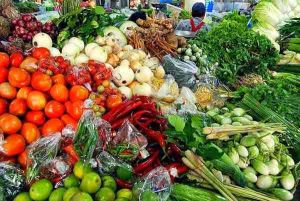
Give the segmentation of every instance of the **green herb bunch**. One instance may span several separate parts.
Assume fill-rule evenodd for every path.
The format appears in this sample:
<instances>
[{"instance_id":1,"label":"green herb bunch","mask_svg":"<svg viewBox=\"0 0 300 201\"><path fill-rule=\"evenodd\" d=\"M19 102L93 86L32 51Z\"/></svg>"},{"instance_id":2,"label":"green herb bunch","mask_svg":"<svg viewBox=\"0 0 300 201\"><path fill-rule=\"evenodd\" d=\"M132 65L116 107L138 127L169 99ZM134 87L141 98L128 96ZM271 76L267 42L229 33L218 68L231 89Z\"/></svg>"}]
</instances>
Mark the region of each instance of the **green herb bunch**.
<instances>
[{"instance_id":1,"label":"green herb bunch","mask_svg":"<svg viewBox=\"0 0 300 201\"><path fill-rule=\"evenodd\" d=\"M239 18L232 20L224 20L218 25L214 27L207 33L203 31L199 33L197 37L189 43L191 44L195 44L203 50L211 62L219 62L219 67L216 73L217 77L223 82L227 84L235 84L239 77L247 74L254 73L261 75L264 77L268 77L268 68L276 64L279 57L277 50L273 46L271 42L265 37L247 28L246 23L246 16L243 21L241 16Z\"/></svg>"}]
</instances>

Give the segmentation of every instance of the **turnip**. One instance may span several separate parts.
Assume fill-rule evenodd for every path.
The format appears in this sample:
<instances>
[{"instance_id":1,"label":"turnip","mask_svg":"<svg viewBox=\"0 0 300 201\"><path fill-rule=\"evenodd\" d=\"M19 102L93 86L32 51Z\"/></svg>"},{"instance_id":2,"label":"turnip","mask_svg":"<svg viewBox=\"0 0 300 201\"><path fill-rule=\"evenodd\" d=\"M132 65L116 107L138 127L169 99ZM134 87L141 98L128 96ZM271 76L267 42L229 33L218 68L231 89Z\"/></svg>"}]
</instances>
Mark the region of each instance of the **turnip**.
<instances>
[{"instance_id":1,"label":"turnip","mask_svg":"<svg viewBox=\"0 0 300 201\"><path fill-rule=\"evenodd\" d=\"M50 50L51 56L56 57L56 56L60 56L61 54L59 50L59 49L52 47Z\"/></svg>"},{"instance_id":2,"label":"turnip","mask_svg":"<svg viewBox=\"0 0 300 201\"><path fill-rule=\"evenodd\" d=\"M75 59L75 65L79 65L84 63L88 63L89 59L90 58L86 56L86 55L82 53L78 55Z\"/></svg>"},{"instance_id":3,"label":"turnip","mask_svg":"<svg viewBox=\"0 0 300 201\"><path fill-rule=\"evenodd\" d=\"M151 70L150 69L150 68L142 66L143 67L138 68L135 74L136 79L137 81L142 83L143 82L150 82L152 80L153 76L153 74Z\"/></svg>"},{"instance_id":4,"label":"turnip","mask_svg":"<svg viewBox=\"0 0 300 201\"><path fill-rule=\"evenodd\" d=\"M69 56L73 57L77 56L80 52L80 48L76 45L73 43L68 43L65 45L64 46L62 50L62 55L65 57L71 57Z\"/></svg>"},{"instance_id":5,"label":"turnip","mask_svg":"<svg viewBox=\"0 0 300 201\"><path fill-rule=\"evenodd\" d=\"M44 33L40 33L36 34L33 38L32 43L34 47L44 47L50 50L52 46L53 42L52 44L52 40L51 38L48 34Z\"/></svg>"},{"instance_id":6,"label":"turnip","mask_svg":"<svg viewBox=\"0 0 300 201\"><path fill-rule=\"evenodd\" d=\"M122 86L118 88L121 93L125 96L127 97L125 98L131 99L132 95L132 92L130 88L125 86Z\"/></svg>"},{"instance_id":7,"label":"turnip","mask_svg":"<svg viewBox=\"0 0 300 201\"><path fill-rule=\"evenodd\" d=\"M96 43L90 43L86 45L85 49L85 53L89 58L92 49L95 47L99 47L100 46Z\"/></svg>"},{"instance_id":8,"label":"turnip","mask_svg":"<svg viewBox=\"0 0 300 201\"><path fill-rule=\"evenodd\" d=\"M72 37L69 41L69 43L73 43L79 47L80 49L81 52L83 50L85 45L84 44L83 40L80 39L76 37Z\"/></svg>"},{"instance_id":9,"label":"turnip","mask_svg":"<svg viewBox=\"0 0 300 201\"><path fill-rule=\"evenodd\" d=\"M146 83L141 83L143 84L136 84L133 88L133 95L146 96L151 96L152 94L152 89L150 85Z\"/></svg>"},{"instance_id":10,"label":"turnip","mask_svg":"<svg viewBox=\"0 0 300 201\"><path fill-rule=\"evenodd\" d=\"M93 60L104 63L107 61L108 55L106 51L102 47L96 46L98 47L94 47L90 52L89 57L92 61Z\"/></svg>"}]
</instances>

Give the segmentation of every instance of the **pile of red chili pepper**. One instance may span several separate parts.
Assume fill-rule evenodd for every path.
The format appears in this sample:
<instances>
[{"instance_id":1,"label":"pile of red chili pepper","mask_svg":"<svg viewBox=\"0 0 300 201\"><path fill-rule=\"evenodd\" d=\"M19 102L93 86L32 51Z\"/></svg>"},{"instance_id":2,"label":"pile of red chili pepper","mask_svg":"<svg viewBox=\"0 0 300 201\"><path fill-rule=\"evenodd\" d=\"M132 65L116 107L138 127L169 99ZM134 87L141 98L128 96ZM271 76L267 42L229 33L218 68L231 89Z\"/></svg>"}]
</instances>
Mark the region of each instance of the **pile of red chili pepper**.
<instances>
[{"instance_id":1,"label":"pile of red chili pepper","mask_svg":"<svg viewBox=\"0 0 300 201\"><path fill-rule=\"evenodd\" d=\"M172 180L181 175L187 172L188 168L181 162L181 149L173 143L167 143L165 135L163 133L167 127L167 120L163 116L161 112L157 107L155 103L150 97L140 96L135 96L130 100L126 100L105 114L102 118L107 121L112 125L112 130L118 130L127 119L144 135L148 138L148 143L147 150L150 156L145 159L139 158L133 166L134 175L135 174L140 177L145 175L155 168L162 165L169 171ZM129 187L131 183L126 183L126 181L119 180L117 184Z\"/></svg>"}]
</instances>

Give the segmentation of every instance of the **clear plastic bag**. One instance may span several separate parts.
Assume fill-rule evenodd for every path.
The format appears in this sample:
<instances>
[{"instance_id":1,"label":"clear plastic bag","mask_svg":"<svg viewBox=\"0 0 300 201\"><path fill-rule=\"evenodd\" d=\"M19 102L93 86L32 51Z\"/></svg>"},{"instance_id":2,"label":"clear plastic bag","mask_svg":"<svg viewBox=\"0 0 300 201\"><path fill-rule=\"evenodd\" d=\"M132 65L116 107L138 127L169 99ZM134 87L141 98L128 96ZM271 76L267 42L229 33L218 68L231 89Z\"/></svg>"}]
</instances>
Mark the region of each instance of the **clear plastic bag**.
<instances>
[{"instance_id":1,"label":"clear plastic bag","mask_svg":"<svg viewBox=\"0 0 300 201\"><path fill-rule=\"evenodd\" d=\"M25 178L22 170L10 164L4 162L0 162L0 186L3 192L2 191L2 196L8 200L13 200L14 197L24 189L26 183L25 182ZM0 201L1 199L1 195L0 196Z\"/></svg>"},{"instance_id":2,"label":"clear plastic bag","mask_svg":"<svg viewBox=\"0 0 300 201\"><path fill-rule=\"evenodd\" d=\"M196 84L196 75L198 71L198 67L192 62L184 62L179 60L175 58L170 55L167 55L163 57L163 66L166 72L167 73L172 75L175 79L179 86L181 87L185 86L191 88Z\"/></svg>"},{"instance_id":3,"label":"clear plastic bag","mask_svg":"<svg viewBox=\"0 0 300 201\"><path fill-rule=\"evenodd\" d=\"M130 120L126 120L118 131L111 144L109 150L110 153L126 161L131 161L135 159L136 159L140 152L144 150L148 144L147 138L138 131L129 121Z\"/></svg>"},{"instance_id":4,"label":"clear plastic bag","mask_svg":"<svg viewBox=\"0 0 300 201\"><path fill-rule=\"evenodd\" d=\"M91 90L91 82L92 80L91 75L89 71L86 67L79 67L75 66L72 68L67 69L66 75L66 79L67 83L68 83L73 86L76 85L84 85L87 89Z\"/></svg>"},{"instance_id":5,"label":"clear plastic bag","mask_svg":"<svg viewBox=\"0 0 300 201\"><path fill-rule=\"evenodd\" d=\"M213 76L203 75L198 77L199 81L194 87L194 91L198 105L203 108L210 107L222 107L224 104L226 100L229 95L230 90L224 85L215 77Z\"/></svg>"},{"instance_id":6,"label":"clear plastic bag","mask_svg":"<svg viewBox=\"0 0 300 201\"><path fill-rule=\"evenodd\" d=\"M58 150L59 152L62 137L60 133L59 133L44 137L34 142L29 146L27 147L28 151L27 161L26 178L27 183L31 183L36 179L38 179L40 175L41 167L50 162L57 156Z\"/></svg>"},{"instance_id":7,"label":"clear plastic bag","mask_svg":"<svg viewBox=\"0 0 300 201\"><path fill-rule=\"evenodd\" d=\"M179 89L178 85L175 80L173 76L171 75L167 75L165 79L165 81L157 92L156 94L156 98L164 102L171 103L175 101L179 95Z\"/></svg>"},{"instance_id":8,"label":"clear plastic bag","mask_svg":"<svg viewBox=\"0 0 300 201\"><path fill-rule=\"evenodd\" d=\"M180 105L180 107L177 111L178 116L179 115L194 114L199 114L199 112L196 105L197 101L196 97L192 90L186 87L182 87L181 91L179 96L174 103L176 105Z\"/></svg>"},{"instance_id":9,"label":"clear plastic bag","mask_svg":"<svg viewBox=\"0 0 300 201\"><path fill-rule=\"evenodd\" d=\"M171 191L171 179L169 173L167 169L161 166L159 166L150 172L140 181L135 183L133 190L133 196L135 201L143 201L154 200L165 201L169 198Z\"/></svg>"},{"instance_id":10,"label":"clear plastic bag","mask_svg":"<svg viewBox=\"0 0 300 201\"><path fill-rule=\"evenodd\" d=\"M56 184L63 180L63 178L64 178L72 172L72 165L66 156L59 156L59 157L55 157L54 159L47 162L42 165L40 169L40 177L49 179Z\"/></svg>"},{"instance_id":11,"label":"clear plastic bag","mask_svg":"<svg viewBox=\"0 0 300 201\"><path fill-rule=\"evenodd\" d=\"M97 154L96 159L98 167L99 172L105 174L114 174L116 171L118 167L126 168L132 172L133 172L133 170L132 166L125 162L112 155L105 151L102 151L98 156Z\"/></svg>"},{"instance_id":12,"label":"clear plastic bag","mask_svg":"<svg viewBox=\"0 0 300 201\"><path fill-rule=\"evenodd\" d=\"M89 162L93 155L106 149L106 147L111 140L111 125L107 122L99 117L95 116L94 112L90 110L86 110L79 121L77 131L74 140L74 145L75 149L82 160Z\"/></svg>"}]
</instances>

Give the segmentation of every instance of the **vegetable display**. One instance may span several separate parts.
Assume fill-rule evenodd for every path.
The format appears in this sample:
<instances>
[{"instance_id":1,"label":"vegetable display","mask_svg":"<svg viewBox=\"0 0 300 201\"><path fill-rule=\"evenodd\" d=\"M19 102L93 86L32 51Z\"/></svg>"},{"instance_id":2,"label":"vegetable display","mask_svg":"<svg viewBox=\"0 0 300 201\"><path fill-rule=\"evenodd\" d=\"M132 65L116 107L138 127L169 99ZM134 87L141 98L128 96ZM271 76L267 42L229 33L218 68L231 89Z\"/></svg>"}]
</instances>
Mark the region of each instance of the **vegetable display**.
<instances>
[{"instance_id":1,"label":"vegetable display","mask_svg":"<svg viewBox=\"0 0 300 201\"><path fill-rule=\"evenodd\" d=\"M40 13L31 13L33 9L21 7L28 3L17 3L21 13L17 12L11 0L2 0L0 4L0 167L0 200L73 201L179 201L207 200L228 201L280 201L299 200L297 193L300 176L299 83L300 61L298 25L299 2L294 0L259 1L251 16L245 16L236 11L223 15L215 12L204 19L207 29L199 31L194 38L186 38L177 35L184 33L175 31L179 19L189 19L192 15L184 9L180 14L169 10L154 10L151 4L145 19L128 19L133 11L126 9L109 10L109 4L105 4L105 8L86 2L66 0L53 3L47 1L39 6ZM58 13L59 17L52 21L50 15ZM49 13L50 6L54 6L54 12ZM281 51L276 50L278 41Z\"/></svg>"}]
</instances>

